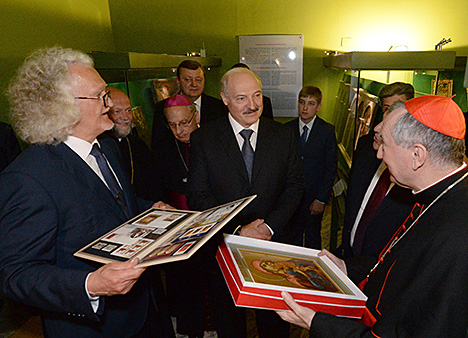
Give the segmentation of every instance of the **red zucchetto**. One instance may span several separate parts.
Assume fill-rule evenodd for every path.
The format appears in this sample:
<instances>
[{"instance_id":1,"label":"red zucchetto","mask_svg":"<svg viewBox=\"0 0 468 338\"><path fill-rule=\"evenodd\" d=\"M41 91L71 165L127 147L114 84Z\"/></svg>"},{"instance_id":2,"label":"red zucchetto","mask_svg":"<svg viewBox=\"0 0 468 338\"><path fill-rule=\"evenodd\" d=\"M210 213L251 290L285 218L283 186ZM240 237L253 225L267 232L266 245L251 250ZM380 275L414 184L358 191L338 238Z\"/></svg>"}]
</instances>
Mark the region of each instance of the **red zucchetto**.
<instances>
[{"instance_id":1,"label":"red zucchetto","mask_svg":"<svg viewBox=\"0 0 468 338\"><path fill-rule=\"evenodd\" d=\"M457 139L464 139L466 127L464 116L461 109L451 98L435 95L425 95L406 101L405 103L405 107L412 116L421 123L428 127L445 135L453 137Z\"/></svg>"}]
</instances>

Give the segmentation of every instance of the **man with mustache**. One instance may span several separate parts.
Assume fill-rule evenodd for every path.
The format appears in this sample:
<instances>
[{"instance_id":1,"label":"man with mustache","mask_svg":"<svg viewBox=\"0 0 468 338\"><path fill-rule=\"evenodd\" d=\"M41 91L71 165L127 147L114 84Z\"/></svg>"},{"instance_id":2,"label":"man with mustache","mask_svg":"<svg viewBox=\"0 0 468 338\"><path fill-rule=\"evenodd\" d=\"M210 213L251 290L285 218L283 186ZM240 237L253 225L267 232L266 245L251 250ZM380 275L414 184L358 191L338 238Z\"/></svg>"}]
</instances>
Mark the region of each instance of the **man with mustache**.
<instances>
[{"instance_id":1,"label":"man with mustache","mask_svg":"<svg viewBox=\"0 0 468 338\"><path fill-rule=\"evenodd\" d=\"M272 120L261 118L263 108L261 82L256 74L246 68L235 68L228 71L221 79L221 96L229 111L228 115L193 132L191 136L192 154L188 185L189 206L195 210L203 210L244 197L255 194L258 196L237 217L224 228L226 233L236 233L244 236L267 240L282 241L284 229L298 205L304 189L304 181L296 150L295 140L291 129ZM220 271L214 259L215 249L221 239L218 235L217 240L213 240L211 256L207 270L212 284L214 307L224 311L217 311L214 315L219 337L246 337L245 311L235 307ZM276 320L272 311L256 310L258 337L289 337L289 327Z\"/></svg>"},{"instance_id":2,"label":"man with mustache","mask_svg":"<svg viewBox=\"0 0 468 338\"><path fill-rule=\"evenodd\" d=\"M119 147L122 158L122 164L123 168L131 180L137 196L150 200L158 200L162 199L162 193L158 186L157 182L152 182L153 172L150 159L151 154L148 147L142 139L136 135L132 133L133 123L133 116L131 103L128 95L119 89L114 87L105 88L110 92L114 105L110 110L108 114L109 118L114 122L114 127L109 131L103 134L100 138L112 138Z\"/></svg>"}]
</instances>

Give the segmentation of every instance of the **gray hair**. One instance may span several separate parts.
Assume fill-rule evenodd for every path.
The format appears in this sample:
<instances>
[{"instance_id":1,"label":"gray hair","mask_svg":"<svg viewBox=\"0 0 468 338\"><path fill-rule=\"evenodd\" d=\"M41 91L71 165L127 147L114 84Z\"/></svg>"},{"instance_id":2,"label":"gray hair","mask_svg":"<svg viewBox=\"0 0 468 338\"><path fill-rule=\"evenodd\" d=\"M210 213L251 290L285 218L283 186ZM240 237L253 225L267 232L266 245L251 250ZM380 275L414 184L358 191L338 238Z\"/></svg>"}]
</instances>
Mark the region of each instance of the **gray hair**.
<instances>
[{"instance_id":1,"label":"gray hair","mask_svg":"<svg viewBox=\"0 0 468 338\"><path fill-rule=\"evenodd\" d=\"M255 72L254 72L249 69L242 67L237 67L231 69L224 74L220 81L221 88L221 92L229 99L229 93L227 88L228 86L229 76L235 73L247 73L253 75L257 81L261 89L262 85L261 81Z\"/></svg>"},{"instance_id":2,"label":"gray hair","mask_svg":"<svg viewBox=\"0 0 468 338\"><path fill-rule=\"evenodd\" d=\"M75 103L71 88L71 76L68 68L74 64L79 64L93 66L93 60L85 53L67 48L55 47L36 50L27 58L10 83L7 92L11 108L10 112L12 121L18 136L28 143L37 144L56 144L65 140L72 132L73 127L79 122L80 118L79 108Z\"/></svg>"},{"instance_id":3,"label":"gray hair","mask_svg":"<svg viewBox=\"0 0 468 338\"><path fill-rule=\"evenodd\" d=\"M187 108L188 106L190 110L190 114L194 114L197 110L196 106L194 103L187 106ZM164 114L166 114L167 110L167 108L164 108Z\"/></svg>"},{"instance_id":4,"label":"gray hair","mask_svg":"<svg viewBox=\"0 0 468 338\"><path fill-rule=\"evenodd\" d=\"M392 110L402 108L406 113L399 118L392 131L393 136L397 145L408 148L417 143L421 144L427 149L429 158L432 163L444 166L448 165L461 166L463 162L465 150L465 140L456 138L442 134L424 125L414 118L408 111L403 102L399 102L392 105Z\"/></svg>"}]
</instances>

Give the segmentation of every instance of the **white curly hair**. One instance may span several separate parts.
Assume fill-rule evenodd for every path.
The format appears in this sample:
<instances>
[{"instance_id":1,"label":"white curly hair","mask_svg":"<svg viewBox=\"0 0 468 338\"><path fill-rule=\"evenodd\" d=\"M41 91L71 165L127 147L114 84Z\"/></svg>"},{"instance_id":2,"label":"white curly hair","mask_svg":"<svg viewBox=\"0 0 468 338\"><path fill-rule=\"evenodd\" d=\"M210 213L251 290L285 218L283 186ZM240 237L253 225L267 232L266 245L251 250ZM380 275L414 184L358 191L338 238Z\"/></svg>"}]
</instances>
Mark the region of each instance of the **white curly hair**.
<instances>
[{"instance_id":1,"label":"white curly hair","mask_svg":"<svg viewBox=\"0 0 468 338\"><path fill-rule=\"evenodd\" d=\"M93 61L89 55L76 50L55 46L55 47L36 50L31 55L27 57L24 63L18 70L17 74L12 80L7 90L7 94L10 104L10 116L17 135L27 143L36 144L57 144L65 140L71 133L73 128L79 121L80 117L79 110L71 90L71 76L69 70L70 65L79 64L93 66Z\"/></svg>"}]
</instances>

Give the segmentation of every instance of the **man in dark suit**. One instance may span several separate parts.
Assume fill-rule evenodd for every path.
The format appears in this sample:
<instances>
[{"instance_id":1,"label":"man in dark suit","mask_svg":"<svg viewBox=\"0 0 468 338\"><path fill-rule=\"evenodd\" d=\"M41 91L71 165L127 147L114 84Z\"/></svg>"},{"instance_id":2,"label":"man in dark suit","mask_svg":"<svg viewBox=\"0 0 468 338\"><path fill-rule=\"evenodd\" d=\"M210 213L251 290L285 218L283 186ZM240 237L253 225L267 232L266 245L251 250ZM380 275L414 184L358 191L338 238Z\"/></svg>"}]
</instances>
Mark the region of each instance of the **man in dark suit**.
<instances>
[{"instance_id":1,"label":"man in dark suit","mask_svg":"<svg viewBox=\"0 0 468 338\"><path fill-rule=\"evenodd\" d=\"M344 259L349 267L348 272L349 277L357 284L364 279L377 260L380 253L388 243L391 237L398 229L410 212L414 204L414 200L411 191L397 185L391 184L387 176L386 196L375 206L372 214L365 212L375 189L386 168L385 164L377 156L377 150L380 144L379 136L381 124L375 127L376 134L372 133L360 138L356 149L353 155L353 163L350 171L345 208L345 214L342 243L336 252L338 256ZM387 117L391 106L398 101L404 102L414 97L414 88L409 84L397 82L382 88L379 94L383 112L383 119Z\"/></svg>"},{"instance_id":2,"label":"man in dark suit","mask_svg":"<svg viewBox=\"0 0 468 338\"><path fill-rule=\"evenodd\" d=\"M162 200L163 194L161 184L158 177L154 177L155 170L152 166L151 153L145 142L137 135L132 133L133 127L133 116L131 104L128 95L116 88L112 87L106 87L110 94L114 105L109 111L108 116L114 123L113 129L104 133L98 138L111 138L119 148L122 160L122 166L130 180L134 188L136 195L147 200L154 201Z\"/></svg>"},{"instance_id":3,"label":"man in dark suit","mask_svg":"<svg viewBox=\"0 0 468 338\"><path fill-rule=\"evenodd\" d=\"M252 71L242 68L236 68L226 72L221 81L221 96L230 111L227 116L193 132L191 139L193 153L188 188L189 205L196 210L201 210L257 193L257 198L242 211L237 219L226 226L225 232L232 233L238 224L237 234L265 240L281 240L283 230L297 207L303 192L303 177L295 148L295 142L292 131L279 123L260 117L262 113L262 101L261 82ZM209 279L214 282L212 291L216 302L215 307L222 310L215 313L218 332L221 337L242 337L246 335L245 314L242 308L235 308L231 297L219 269L213 262ZM260 337L287 337L290 329L276 320L272 311L256 311L258 333Z\"/></svg>"},{"instance_id":4,"label":"man in dark suit","mask_svg":"<svg viewBox=\"0 0 468 338\"><path fill-rule=\"evenodd\" d=\"M10 125L6 124L7 123L0 122L0 173L4 169L20 154L21 150L20 146L12 129Z\"/></svg>"},{"instance_id":5,"label":"man in dark suit","mask_svg":"<svg viewBox=\"0 0 468 338\"><path fill-rule=\"evenodd\" d=\"M184 60L179 65L177 69L177 83L181 94L186 96L193 101L200 115L200 124L203 125L218 118L225 116L227 114L227 110L222 101L218 99L203 93L205 82L205 71L202 65L198 62L194 60ZM156 149L157 143L172 133L166 127L166 122L164 116L164 107L168 98L157 103L155 107L154 117L152 131L152 139L151 144L152 150Z\"/></svg>"},{"instance_id":6,"label":"man in dark suit","mask_svg":"<svg viewBox=\"0 0 468 338\"><path fill-rule=\"evenodd\" d=\"M330 198L333 185L337 172L337 145L334 127L316 115L321 107L322 94L319 88L312 86L304 86L298 96L298 109L299 117L287 123L294 133L306 183L305 191L299 207L292 222L290 237L292 244L321 250L321 223L325 205Z\"/></svg>"},{"instance_id":7,"label":"man in dark suit","mask_svg":"<svg viewBox=\"0 0 468 338\"><path fill-rule=\"evenodd\" d=\"M91 58L84 53L59 47L36 51L28 58L9 87L9 96L12 113L20 137L32 144L0 176L0 230L3 236L0 245L0 289L6 296L40 311L45 337L135 337L173 336L168 318L164 316L162 304L155 301L159 294L152 284L155 277L150 269L136 268L137 260L101 265L75 258L74 252L149 207L151 203L136 199L131 186L118 161L115 145L105 141L97 142L97 136L114 125L107 115L113 104L106 90L106 84L94 68Z\"/></svg>"}]
</instances>

